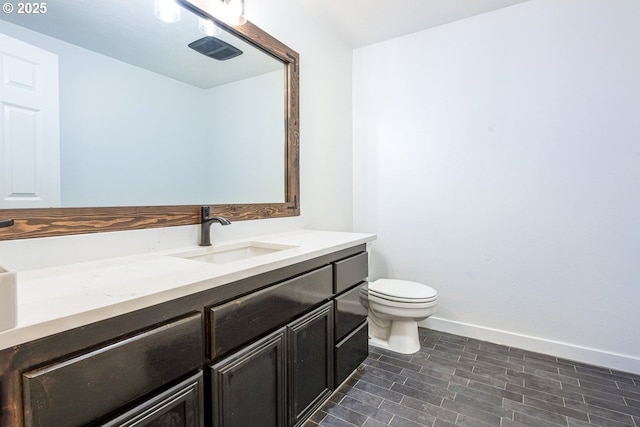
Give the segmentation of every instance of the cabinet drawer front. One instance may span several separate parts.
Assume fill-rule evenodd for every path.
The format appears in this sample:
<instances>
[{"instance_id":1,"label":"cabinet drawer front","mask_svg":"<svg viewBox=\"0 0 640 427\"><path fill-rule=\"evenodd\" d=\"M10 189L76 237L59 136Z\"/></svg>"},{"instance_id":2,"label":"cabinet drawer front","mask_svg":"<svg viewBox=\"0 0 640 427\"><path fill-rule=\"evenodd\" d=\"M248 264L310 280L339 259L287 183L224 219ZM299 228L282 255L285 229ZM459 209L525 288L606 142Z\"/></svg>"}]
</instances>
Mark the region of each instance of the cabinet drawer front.
<instances>
[{"instance_id":1,"label":"cabinet drawer front","mask_svg":"<svg viewBox=\"0 0 640 427\"><path fill-rule=\"evenodd\" d=\"M331 266L327 266L276 285L209 309L210 323L210 357L213 359L241 346L262 335L284 324L316 305L330 298L332 291L332 273Z\"/></svg>"},{"instance_id":2,"label":"cabinet drawer front","mask_svg":"<svg viewBox=\"0 0 640 427\"><path fill-rule=\"evenodd\" d=\"M336 365L335 374L335 384L336 388L368 357L368 330L367 323L363 321L363 324L350 334L335 347L335 361Z\"/></svg>"},{"instance_id":3,"label":"cabinet drawer front","mask_svg":"<svg viewBox=\"0 0 640 427\"><path fill-rule=\"evenodd\" d=\"M200 370L197 374L164 391L107 423L100 424L100 427L169 426L204 427L203 404L203 374Z\"/></svg>"},{"instance_id":4,"label":"cabinet drawer front","mask_svg":"<svg viewBox=\"0 0 640 427\"><path fill-rule=\"evenodd\" d=\"M334 293L338 294L351 287L365 280L368 275L368 252L364 252L354 256L334 263L335 268L334 273Z\"/></svg>"},{"instance_id":5,"label":"cabinet drawer front","mask_svg":"<svg viewBox=\"0 0 640 427\"><path fill-rule=\"evenodd\" d=\"M335 299L335 341L337 342L367 319L367 309L360 303L360 289L365 285L364 283L344 293Z\"/></svg>"},{"instance_id":6,"label":"cabinet drawer front","mask_svg":"<svg viewBox=\"0 0 640 427\"><path fill-rule=\"evenodd\" d=\"M202 320L201 312L189 316L141 333L82 355L23 374L25 417L25 427L37 426L50 427L82 426L115 411L129 403L200 367L203 355Z\"/></svg>"}]
</instances>

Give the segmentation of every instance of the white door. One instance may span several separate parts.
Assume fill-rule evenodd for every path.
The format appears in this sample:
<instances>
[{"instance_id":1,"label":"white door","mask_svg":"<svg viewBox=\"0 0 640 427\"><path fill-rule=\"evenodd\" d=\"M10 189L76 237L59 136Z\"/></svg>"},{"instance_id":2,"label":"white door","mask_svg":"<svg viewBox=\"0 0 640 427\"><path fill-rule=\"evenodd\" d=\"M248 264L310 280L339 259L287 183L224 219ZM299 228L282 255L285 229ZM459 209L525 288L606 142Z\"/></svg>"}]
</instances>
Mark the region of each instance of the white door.
<instances>
[{"instance_id":1,"label":"white door","mask_svg":"<svg viewBox=\"0 0 640 427\"><path fill-rule=\"evenodd\" d=\"M0 32L0 104L2 109L0 119L0 208L24 208L55 207L61 205L60 176L58 61L57 55L4 35Z\"/></svg>"}]
</instances>

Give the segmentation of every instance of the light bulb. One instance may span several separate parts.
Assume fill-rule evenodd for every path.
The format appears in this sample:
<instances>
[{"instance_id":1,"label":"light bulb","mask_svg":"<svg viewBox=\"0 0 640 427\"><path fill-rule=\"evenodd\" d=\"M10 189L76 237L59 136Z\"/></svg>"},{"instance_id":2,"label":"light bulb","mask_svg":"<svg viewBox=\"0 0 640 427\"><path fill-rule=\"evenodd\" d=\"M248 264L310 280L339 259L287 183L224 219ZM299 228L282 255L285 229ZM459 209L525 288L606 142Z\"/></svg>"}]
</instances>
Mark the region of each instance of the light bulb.
<instances>
[{"instance_id":1,"label":"light bulb","mask_svg":"<svg viewBox=\"0 0 640 427\"><path fill-rule=\"evenodd\" d=\"M227 4L227 10L229 22L236 25L240 25L245 23L246 19L244 15L244 0L229 0Z\"/></svg>"},{"instance_id":2,"label":"light bulb","mask_svg":"<svg viewBox=\"0 0 640 427\"><path fill-rule=\"evenodd\" d=\"M181 17L181 13L180 6L173 0L154 0L154 8L155 16L159 19L165 22L169 23L173 23L179 21Z\"/></svg>"},{"instance_id":3,"label":"light bulb","mask_svg":"<svg viewBox=\"0 0 640 427\"><path fill-rule=\"evenodd\" d=\"M213 4L214 15L219 19L229 24L236 25L240 25L245 23L246 19L244 15L244 0L215 0Z\"/></svg>"},{"instance_id":4,"label":"light bulb","mask_svg":"<svg viewBox=\"0 0 640 427\"><path fill-rule=\"evenodd\" d=\"M199 17L198 20L198 27L200 32L205 35L210 36L215 36L221 34L221 29L215 25L213 21Z\"/></svg>"}]
</instances>

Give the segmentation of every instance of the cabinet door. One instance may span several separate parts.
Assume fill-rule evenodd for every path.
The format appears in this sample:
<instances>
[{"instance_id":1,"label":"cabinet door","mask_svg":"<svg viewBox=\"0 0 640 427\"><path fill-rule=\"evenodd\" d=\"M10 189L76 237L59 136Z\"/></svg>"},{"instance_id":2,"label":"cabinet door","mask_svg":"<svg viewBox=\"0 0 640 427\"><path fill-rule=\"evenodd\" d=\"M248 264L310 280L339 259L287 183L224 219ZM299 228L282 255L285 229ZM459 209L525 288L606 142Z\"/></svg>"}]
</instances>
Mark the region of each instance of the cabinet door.
<instances>
[{"instance_id":1,"label":"cabinet door","mask_svg":"<svg viewBox=\"0 0 640 427\"><path fill-rule=\"evenodd\" d=\"M168 427L204 427L202 400L202 372L199 373L164 392L148 400L142 404L105 424L101 424L101 427Z\"/></svg>"},{"instance_id":2,"label":"cabinet door","mask_svg":"<svg viewBox=\"0 0 640 427\"><path fill-rule=\"evenodd\" d=\"M212 401L212 426L217 427L248 427L252 426L269 427L286 427L285 407L286 403L285 384L285 354L284 349L285 329L283 328L248 346L211 367L212 381L211 397Z\"/></svg>"},{"instance_id":3,"label":"cabinet door","mask_svg":"<svg viewBox=\"0 0 640 427\"><path fill-rule=\"evenodd\" d=\"M333 386L333 303L329 302L289 325L287 329L287 338L289 349L289 395L290 425L298 425L331 393Z\"/></svg>"}]
</instances>

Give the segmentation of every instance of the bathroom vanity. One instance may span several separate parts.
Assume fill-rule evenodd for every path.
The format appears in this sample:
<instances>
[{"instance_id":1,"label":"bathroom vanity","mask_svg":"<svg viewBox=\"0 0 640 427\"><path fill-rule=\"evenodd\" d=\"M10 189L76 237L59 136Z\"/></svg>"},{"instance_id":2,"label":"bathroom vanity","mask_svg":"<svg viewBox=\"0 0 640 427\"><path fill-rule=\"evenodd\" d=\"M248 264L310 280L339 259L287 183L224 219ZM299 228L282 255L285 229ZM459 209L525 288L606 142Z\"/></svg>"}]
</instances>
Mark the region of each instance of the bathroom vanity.
<instances>
[{"instance_id":1,"label":"bathroom vanity","mask_svg":"<svg viewBox=\"0 0 640 427\"><path fill-rule=\"evenodd\" d=\"M0 425L21 426L149 425L241 427L299 426L367 356L366 310L360 305L358 291L368 275L366 244L376 237L365 234L302 231L264 237L258 241L232 242L206 249L199 247L19 273L18 327L0 333ZM226 253L226 258L211 255Z\"/></svg>"}]
</instances>

